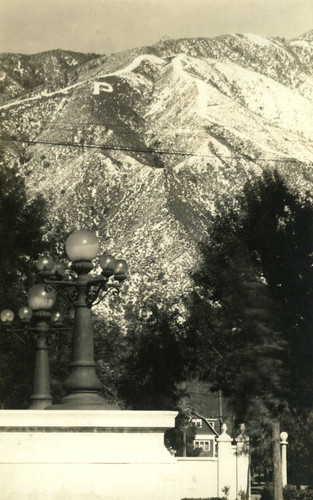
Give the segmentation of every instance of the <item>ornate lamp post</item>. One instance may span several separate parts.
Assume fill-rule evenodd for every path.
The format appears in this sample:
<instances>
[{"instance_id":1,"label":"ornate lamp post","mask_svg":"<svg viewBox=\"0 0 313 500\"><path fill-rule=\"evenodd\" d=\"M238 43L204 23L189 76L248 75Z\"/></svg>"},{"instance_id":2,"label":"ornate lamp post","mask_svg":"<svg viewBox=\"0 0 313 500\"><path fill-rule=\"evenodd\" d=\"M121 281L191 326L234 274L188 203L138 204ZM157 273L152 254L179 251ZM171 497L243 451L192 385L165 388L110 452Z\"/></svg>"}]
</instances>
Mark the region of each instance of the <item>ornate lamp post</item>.
<instances>
[{"instance_id":1,"label":"ornate lamp post","mask_svg":"<svg viewBox=\"0 0 313 500\"><path fill-rule=\"evenodd\" d=\"M64 279L65 267L63 263L56 262L49 256L40 257L35 265L43 282L32 287L28 294L29 307L24 307L19 310L18 315L23 328L13 328L14 313L8 309L1 312L0 319L13 334L28 331L37 332L38 338L35 356L33 383L33 392L29 409L112 409L118 406L108 404L99 394L102 385L96 373L96 365L94 359L94 343L92 325L91 306L99 302L104 294L111 290L118 292L123 282L126 278L127 264L125 260L116 260L111 254L103 254L99 260L102 271L101 275L94 278L88 275L93 268L92 260L97 256L99 248L99 241L93 233L87 230L79 230L72 233L66 241L66 251L72 263L71 267L75 274ZM50 392L50 374L47 341L47 335L49 331L69 330L61 327L60 312L51 312L57 300L57 293L68 306L74 306L69 312L73 319L72 356L70 366L70 373L64 385L67 394L58 405L51 406L52 400ZM51 328L51 322L56 328Z\"/></svg>"},{"instance_id":2,"label":"ornate lamp post","mask_svg":"<svg viewBox=\"0 0 313 500\"><path fill-rule=\"evenodd\" d=\"M118 291L126 277L127 265L125 260L117 260L109 254L102 255L99 260L102 271L101 275L94 278L87 276L93 268L92 260L97 256L99 248L99 241L93 233L87 230L79 230L72 233L66 241L66 252L72 263L71 269L77 274L76 279L65 280L51 279L51 270L46 268L51 266L50 260L42 269L42 273L50 271L50 279L44 279L45 283L58 292L72 301L75 309L72 343L72 356L70 366L70 373L64 385L67 394L59 405L55 405L50 409L109 409L118 408L114 405L109 405L106 400L99 395L102 385L96 373L96 365L94 359L94 343L92 326L91 307L100 301L103 294L111 289Z\"/></svg>"},{"instance_id":3,"label":"ornate lamp post","mask_svg":"<svg viewBox=\"0 0 313 500\"><path fill-rule=\"evenodd\" d=\"M47 336L49 330L59 330L59 328L51 328L50 323L55 324L59 317L60 313L56 312L51 314L51 310L55 304L56 300L56 294L54 290L47 290L45 284L36 284L29 290L28 297L28 306L21 307L18 311L18 315L21 325L19 328L15 328L13 323L14 317L14 313L9 309L3 310L0 315L1 320L8 330L15 334L22 332L30 332L37 333L37 341L34 364L33 383L31 401L29 409L43 409L52 404L52 399L50 391L50 372L48 355ZM20 336L19 339L25 342Z\"/></svg>"},{"instance_id":4,"label":"ornate lamp post","mask_svg":"<svg viewBox=\"0 0 313 500\"><path fill-rule=\"evenodd\" d=\"M37 284L30 289L28 295L28 301L29 305L33 311L36 322L36 332L38 332L37 348L35 356L33 382L33 392L31 399L30 409L40 409L45 408L52 403L52 399L50 391L50 371L48 354L47 337L49 330L49 324L48 322L51 318L51 311L56 301L56 294L54 290L47 291L44 284Z\"/></svg>"}]
</instances>

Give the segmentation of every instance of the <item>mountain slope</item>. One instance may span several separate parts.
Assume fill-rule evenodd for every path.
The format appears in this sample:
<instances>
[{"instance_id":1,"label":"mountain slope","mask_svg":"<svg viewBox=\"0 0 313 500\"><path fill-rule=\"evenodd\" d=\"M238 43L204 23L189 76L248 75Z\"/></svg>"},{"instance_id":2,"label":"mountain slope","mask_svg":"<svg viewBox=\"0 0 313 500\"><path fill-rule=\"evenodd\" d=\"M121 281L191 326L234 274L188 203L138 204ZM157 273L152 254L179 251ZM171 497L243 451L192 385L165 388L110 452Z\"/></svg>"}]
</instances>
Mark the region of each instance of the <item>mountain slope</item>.
<instances>
[{"instance_id":1,"label":"mountain slope","mask_svg":"<svg viewBox=\"0 0 313 500\"><path fill-rule=\"evenodd\" d=\"M78 68L82 65L100 56L93 54L84 54L67 51L56 50L33 55L13 54L0 54L0 102L3 104L9 99L32 92L36 89L49 89L53 90L59 87L66 86L78 76Z\"/></svg>"},{"instance_id":2,"label":"mountain slope","mask_svg":"<svg viewBox=\"0 0 313 500\"><path fill-rule=\"evenodd\" d=\"M4 88L6 102L0 106L1 122L1 160L6 167L15 162L25 178L29 197L39 192L43 194L49 206L48 237L57 233L63 235L74 227L90 227L99 232L102 247L126 258L130 265L130 279L127 286L128 292L122 300L123 307L116 306L115 314L123 317L126 306L140 308L154 300L162 306L172 301L182 308L182 298L191 287L190 272L199 260L198 242L206 237L209 224L226 198L235 196L252 173L260 174L265 168L277 168L292 185L303 191L312 190L313 75L312 70L313 44L309 35L290 42L247 34L226 36L210 39L194 39L167 41L155 45L108 56L74 55L54 54L45 65L45 75L54 75L49 83L42 77L32 83L32 90L25 93L25 81L15 78L18 89ZM8 74L13 75L13 70L8 68L15 60L12 54L9 61L4 54L0 59ZM64 73L58 70L66 58L67 63ZM32 60L34 71L43 64Z\"/></svg>"}]
</instances>

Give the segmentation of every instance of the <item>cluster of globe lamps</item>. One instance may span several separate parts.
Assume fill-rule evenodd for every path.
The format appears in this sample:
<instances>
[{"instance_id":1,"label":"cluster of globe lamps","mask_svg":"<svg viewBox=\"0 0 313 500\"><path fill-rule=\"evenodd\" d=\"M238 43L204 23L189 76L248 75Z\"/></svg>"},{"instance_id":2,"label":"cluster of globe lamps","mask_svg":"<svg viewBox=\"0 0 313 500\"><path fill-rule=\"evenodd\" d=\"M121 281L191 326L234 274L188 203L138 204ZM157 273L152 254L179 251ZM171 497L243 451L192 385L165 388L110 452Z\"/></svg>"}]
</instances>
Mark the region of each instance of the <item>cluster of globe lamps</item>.
<instances>
[{"instance_id":1,"label":"cluster of globe lamps","mask_svg":"<svg viewBox=\"0 0 313 500\"><path fill-rule=\"evenodd\" d=\"M28 306L21 307L18 311L18 317L25 330L32 330L39 333L38 347L36 352L33 381L33 392L30 409L111 409L117 407L108 404L106 400L99 395L102 385L96 374L94 358L94 347L91 312L92 305L97 302L111 289L118 291L126 277L127 269L127 262L122 259L115 259L112 255L105 253L99 257L99 264L102 270L101 275L95 277L87 276L94 267L92 261L97 257L99 250L99 241L95 234L88 230L78 230L71 233L66 242L66 252L72 264L71 269L76 273L76 277L70 275L65 277L66 270L63 263L54 261L51 257L47 256L40 257L36 263L37 271L43 282L35 284L28 292ZM72 306L69 310L69 315L73 322L72 353L69 376L65 382L64 387L67 394L58 405L51 405L49 364L46 337L51 326L55 329L61 328L63 316L59 311L52 311L57 301L57 295L61 296ZM9 309L5 309L0 314L1 321L9 329L14 320L14 313Z\"/></svg>"}]
</instances>

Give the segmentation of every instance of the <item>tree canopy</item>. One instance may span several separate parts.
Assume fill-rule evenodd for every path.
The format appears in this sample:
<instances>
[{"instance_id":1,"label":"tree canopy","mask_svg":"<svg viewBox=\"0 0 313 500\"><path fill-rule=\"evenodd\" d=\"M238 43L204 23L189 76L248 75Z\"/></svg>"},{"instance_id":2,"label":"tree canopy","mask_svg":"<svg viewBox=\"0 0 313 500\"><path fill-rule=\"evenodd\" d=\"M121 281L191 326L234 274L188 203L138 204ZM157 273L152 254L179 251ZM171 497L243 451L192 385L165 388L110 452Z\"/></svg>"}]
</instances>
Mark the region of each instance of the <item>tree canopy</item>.
<instances>
[{"instance_id":1,"label":"tree canopy","mask_svg":"<svg viewBox=\"0 0 313 500\"><path fill-rule=\"evenodd\" d=\"M5 168L2 163L0 171L0 309L9 308L15 311L26 302L26 291L31 283L33 266L39 252L44 251L45 245L42 239L42 227L44 223L45 211L45 205L43 199L39 196L29 203L27 200L24 182L17 168ZM1 405L5 407L27 407L31 388L32 363L34 347L33 341L27 339L26 344L0 326L0 383Z\"/></svg>"},{"instance_id":2,"label":"tree canopy","mask_svg":"<svg viewBox=\"0 0 313 500\"><path fill-rule=\"evenodd\" d=\"M209 241L202 245L202 263L193 276L195 287L191 305L189 345L191 363L190 369L212 383L213 389L221 388L232 401L239 419L245 419L248 423L257 420L260 433L260 421L267 422L295 412L306 420L312 408L313 356L312 316L313 275L313 205L309 194L301 195L290 188L278 173L266 171L261 177L254 178L246 183L242 195L224 204L210 229Z\"/></svg>"},{"instance_id":3,"label":"tree canopy","mask_svg":"<svg viewBox=\"0 0 313 500\"><path fill-rule=\"evenodd\" d=\"M147 318L133 318L126 336L110 327L101 337L98 342L98 353L100 364L104 368L103 375L105 385L115 386L116 392L124 406L134 409L146 409L150 410L175 409L180 395L177 389L177 383L184 379L185 374L181 335L181 330L176 319L176 313L168 310L159 309L156 302ZM110 356L113 347L115 352L114 356Z\"/></svg>"}]
</instances>

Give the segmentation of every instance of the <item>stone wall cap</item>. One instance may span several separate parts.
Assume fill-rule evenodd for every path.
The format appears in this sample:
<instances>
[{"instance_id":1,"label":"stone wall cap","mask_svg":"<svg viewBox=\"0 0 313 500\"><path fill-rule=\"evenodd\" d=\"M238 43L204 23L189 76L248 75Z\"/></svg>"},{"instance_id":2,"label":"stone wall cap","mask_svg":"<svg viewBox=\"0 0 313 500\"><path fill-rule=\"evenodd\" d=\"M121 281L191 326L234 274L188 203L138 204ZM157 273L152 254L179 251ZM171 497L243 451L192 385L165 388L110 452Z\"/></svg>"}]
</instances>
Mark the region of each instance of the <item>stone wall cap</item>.
<instances>
[{"instance_id":1,"label":"stone wall cap","mask_svg":"<svg viewBox=\"0 0 313 500\"><path fill-rule=\"evenodd\" d=\"M62 427L66 426L71 427L116 427L120 428L124 427L145 428L143 427L156 428L170 428L175 427L175 418L177 415L177 411L147 411L115 410L16 410L0 410L0 430L4 427L15 427L19 426L26 427Z\"/></svg>"},{"instance_id":2,"label":"stone wall cap","mask_svg":"<svg viewBox=\"0 0 313 500\"><path fill-rule=\"evenodd\" d=\"M175 456L176 460L180 462L194 462L198 461L209 462L216 462L218 461L218 457L187 457Z\"/></svg>"}]
</instances>

